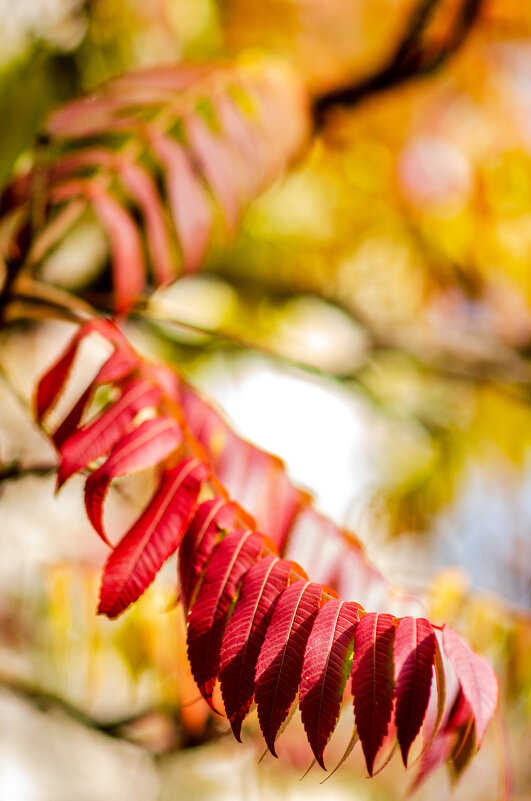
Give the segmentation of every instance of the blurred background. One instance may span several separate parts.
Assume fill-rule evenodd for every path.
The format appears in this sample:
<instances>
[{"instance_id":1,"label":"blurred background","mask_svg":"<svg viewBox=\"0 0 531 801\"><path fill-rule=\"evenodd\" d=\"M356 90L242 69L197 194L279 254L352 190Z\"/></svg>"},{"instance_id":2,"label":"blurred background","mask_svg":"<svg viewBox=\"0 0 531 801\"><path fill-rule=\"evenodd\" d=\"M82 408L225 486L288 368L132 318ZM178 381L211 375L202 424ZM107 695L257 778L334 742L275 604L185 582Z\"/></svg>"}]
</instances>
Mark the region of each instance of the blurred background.
<instances>
[{"instance_id":1,"label":"blurred background","mask_svg":"<svg viewBox=\"0 0 531 801\"><path fill-rule=\"evenodd\" d=\"M434 70L380 91L367 91L352 107L332 110L292 170L249 207L229 247L214 249L204 270L152 295L150 302L161 321L131 319L126 330L139 350L174 363L223 409L238 433L285 459L291 478L314 494L319 509L360 536L371 559L395 585L422 598L430 620L454 624L493 663L502 683L502 715L491 725L483 748L453 791L458 800L531 799L531 6L516 0L485 0L465 39ZM0 799L22 801L224 799L399 799L411 781L397 761L369 783L358 752L322 787L318 767L299 783L311 760L295 717L279 742L280 761L268 756L258 765L262 742L252 715L241 747L227 735L225 722L208 714L188 672L180 611L175 608L174 561L135 607L115 623L95 617L99 572L106 553L84 519L81 479L75 478L54 498L53 449L32 425L28 405L37 378L60 351L71 330L67 324L49 323L2 333L0 399L0 463L42 465L41 474L14 478L0 469ZM164 62L214 61L274 54L290 63L315 95L378 73L398 44L416 3L408 0L181 0L0 0L0 184L22 163L50 108L131 67ZM105 264L105 242L91 224L82 223L46 265L48 279L68 289L82 290ZM424 36L435 52L459 7L457 0L441 0ZM419 790L418 799L447 799L452 788L441 769ZM347 719L330 746L330 765L341 755L349 736ZM115 500L128 508L127 488Z\"/></svg>"}]
</instances>

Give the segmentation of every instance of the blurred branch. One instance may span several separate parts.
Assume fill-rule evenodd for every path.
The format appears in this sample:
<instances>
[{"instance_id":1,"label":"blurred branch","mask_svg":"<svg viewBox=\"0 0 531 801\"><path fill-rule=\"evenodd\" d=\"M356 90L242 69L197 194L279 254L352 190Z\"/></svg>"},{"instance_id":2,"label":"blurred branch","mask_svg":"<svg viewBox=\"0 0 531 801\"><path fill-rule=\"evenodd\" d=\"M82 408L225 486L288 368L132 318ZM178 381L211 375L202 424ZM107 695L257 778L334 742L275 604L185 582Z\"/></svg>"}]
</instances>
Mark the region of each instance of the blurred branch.
<instances>
[{"instance_id":1,"label":"blurred branch","mask_svg":"<svg viewBox=\"0 0 531 801\"><path fill-rule=\"evenodd\" d=\"M207 336L213 340L221 340L241 350L250 350L282 364L326 379L347 383L355 383L372 402L380 405L361 377L377 356L386 353L399 353L405 355L417 368L454 380L477 383L489 383L511 397L524 401L529 399L531 391L531 365L527 360L511 350L470 358L454 351L442 352L424 352L411 344L384 335L376 329L362 313L334 299L326 300L348 315L366 336L367 346L361 355L359 368L342 373L324 369L311 363L295 359L258 341L242 337L227 330L204 327L190 322L184 321L169 313L162 315L152 308L138 309L134 316L146 323L157 327L157 334L161 334L161 325L169 325Z\"/></svg>"},{"instance_id":2,"label":"blurred branch","mask_svg":"<svg viewBox=\"0 0 531 801\"><path fill-rule=\"evenodd\" d=\"M30 465L21 465L19 462L15 461L5 465L0 465L0 484L6 481L22 479L28 476L33 476L42 477L50 474L56 472L58 466L54 463L46 463Z\"/></svg>"},{"instance_id":3,"label":"blurred branch","mask_svg":"<svg viewBox=\"0 0 531 801\"><path fill-rule=\"evenodd\" d=\"M345 87L332 90L316 97L314 104L314 115L317 129L323 124L326 113L330 108L338 106L354 106L365 98L404 83L412 79L430 74L439 68L460 48L478 17L484 0L463 0L455 17L449 33L442 45L434 50L422 43L422 35L441 0L421 0L414 9L401 39L387 62L379 71Z\"/></svg>"},{"instance_id":4,"label":"blurred branch","mask_svg":"<svg viewBox=\"0 0 531 801\"><path fill-rule=\"evenodd\" d=\"M503 393L520 400L529 400L531 393L531 363L516 352L506 349L499 353L486 354L475 357L468 357L455 351L439 352L435 350L424 352L414 345L381 333L360 310L335 298L320 297L349 316L365 335L367 345L358 369L344 373L333 372L311 363L298 360L259 342L226 330L207 328L168 314L162 315L149 304L149 300L135 309L130 315L156 327L160 335L160 324L167 324L207 336L214 340L222 340L241 350L251 350L269 359L329 380L354 383L375 405L380 405L360 376L379 353L392 352L404 354L419 368L451 379L495 385ZM68 311L71 320L80 322L88 316L98 315L96 309L86 302L61 289L43 284L26 276L20 276L15 285L13 299L29 299L35 301L43 308ZM236 288L245 295L245 281ZM277 301L283 294L273 293Z\"/></svg>"},{"instance_id":5,"label":"blurred branch","mask_svg":"<svg viewBox=\"0 0 531 801\"><path fill-rule=\"evenodd\" d=\"M154 712L154 709L147 709L134 715L110 721L100 721L86 713L81 709L55 693L35 687L30 683L17 677L0 674L0 687L16 695L42 711L60 711L74 721L86 727L115 738L126 740L132 740L124 732L125 728L141 720Z\"/></svg>"}]
</instances>

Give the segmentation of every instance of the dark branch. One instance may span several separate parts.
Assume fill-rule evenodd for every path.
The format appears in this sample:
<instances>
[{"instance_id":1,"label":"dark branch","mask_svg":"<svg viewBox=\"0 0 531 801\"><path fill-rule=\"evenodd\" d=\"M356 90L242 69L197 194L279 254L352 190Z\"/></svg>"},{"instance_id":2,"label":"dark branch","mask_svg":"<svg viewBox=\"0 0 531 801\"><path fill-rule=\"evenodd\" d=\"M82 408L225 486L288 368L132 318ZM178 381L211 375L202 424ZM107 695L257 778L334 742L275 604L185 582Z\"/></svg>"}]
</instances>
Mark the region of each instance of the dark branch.
<instances>
[{"instance_id":1,"label":"dark branch","mask_svg":"<svg viewBox=\"0 0 531 801\"><path fill-rule=\"evenodd\" d=\"M74 705L56 693L36 687L20 678L0 675L0 688L5 689L31 704L37 709L43 712L58 711L62 713L79 724L111 737L119 739L135 741L126 735L126 729L157 711L149 708L135 714L114 720L105 721L96 719L80 708Z\"/></svg>"},{"instance_id":2,"label":"dark branch","mask_svg":"<svg viewBox=\"0 0 531 801\"><path fill-rule=\"evenodd\" d=\"M41 477L49 475L57 470L56 464L47 464L47 463L24 466L15 461L5 465L0 465L0 484L6 481L22 479L28 476L34 476Z\"/></svg>"},{"instance_id":3,"label":"dark branch","mask_svg":"<svg viewBox=\"0 0 531 801\"><path fill-rule=\"evenodd\" d=\"M326 113L330 108L338 106L354 106L365 98L404 83L411 79L424 76L433 72L442 66L461 46L478 17L483 0L464 0L454 20L447 38L439 48L432 50L422 43L422 35L441 0L421 0L410 16L408 24L402 37L387 63L377 72L353 84L322 94L314 100L314 116L317 129L323 124Z\"/></svg>"}]
</instances>

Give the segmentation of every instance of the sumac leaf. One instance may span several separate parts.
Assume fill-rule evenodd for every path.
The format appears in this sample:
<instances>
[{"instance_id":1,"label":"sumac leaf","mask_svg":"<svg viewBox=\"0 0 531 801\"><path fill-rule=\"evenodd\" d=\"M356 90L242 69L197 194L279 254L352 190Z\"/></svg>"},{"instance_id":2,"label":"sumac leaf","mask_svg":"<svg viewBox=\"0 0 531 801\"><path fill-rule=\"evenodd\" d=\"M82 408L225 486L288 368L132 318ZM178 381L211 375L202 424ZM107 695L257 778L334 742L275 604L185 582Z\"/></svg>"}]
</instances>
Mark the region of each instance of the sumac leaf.
<instances>
[{"instance_id":1,"label":"sumac leaf","mask_svg":"<svg viewBox=\"0 0 531 801\"><path fill-rule=\"evenodd\" d=\"M255 681L255 698L257 703L259 723L267 745L272 754L276 756L275 747L275 739L283 722L287 716L298 690L306 644L319 607L323 585L299 579L284 591L277 602L257 663Z\"/></svg>"},{"instance_id":2,"label":"sumac leaf","mask_svg":"<svg viewBox=\"0 0 531 801\"><path fill-rule=\"evenodd\" d=\"M53 434L53 440L56 447L60 449L65 441L74 433L80 422L91 398L98 387L108 383L122 380L127 377L138 364L139 360L137 355L131 350L119 349L112 353L108 360L101 367L95 378L89 386L82 394L72 409L66 416Z\"/></svg>"},{"instance_id":3,"label":"sumac leaf","mask_svg":"<svg viewBox=\"0 0 531 801\"><path fill-rule=\"evenodd\" d=\"M141 380L134 380L125 387L120 398L109 406L93 420L81 427L63 443L60 450L61 458L57 483L58 489L76 472L88 466L90 462L108 452L128 430L136 414L142 409L156 405L160 398L160 390L147 381Z\"/></svg>"},{"instance_id":4,"label":"sumac leaf","mask_svg":"<svg viewBox=\"0 0 531 801\"><path fill-rule=\"evenodd\" d=\"M35 406L37 419L41 420L55 405L62 391L81 343L89 335L96 332L113 344L120 347L122 352L130 354L134 353L127 341L116 326L108 320L92 319L81 325L55 363L49 368L39 381L35 395Z\"/></svg>"},{"instance_id":5,"label":"sumac leaf","mask_svg":"<svg viewBox=\"0 0 531 801\"><path fill-rule=\"evenodd\" d=\"M92 198L94 208L104 227L109 238L114 270L115 308L118 313L125 313L140 295L145 285L145 275L146 269L143 256L142 243L136 224L131 216L110 192L96 192Z\"/></svg>"},{"instance_id":6,"label":"sumac leaf","mask_svg":"<svg viewBox=\"0 0 531 801\"><path fill-rule=\"evenodd\" d=\"M219 656L230 607L234 599L240 580L258 558L263 545L263 539L261 535L248 531L236 531L230 533L217 545L212 557L205 570L200 590L190 612L188 623L188 655L193 675L203 697L212 706L212 693L219 671Z\"/></svg>"},{"instance_id":7,"label":"sumac leaf","mask_svg":"<svg viewBox=\"0 0 531 801\"><path fill-rule=\"evenodd\" d=\"M229 530L237 527L237 512L235 506L220 498L216 498L200 504L189 526L181 544L179 556L180 593L185 609L188 610L203 569L217 541L221 529Z\"/></svg>"},{"instance_id":8,"label":"sumac leaf","mask_svg":"<svg viewBox=\"0 0 531 801\"><path fill-rule=\"evenodd\" d=\"M498 701L498 684L495 674L487 663L467 646L455 631L444 625L443 632L443 649L456 674L463 693L470 706L475 722L477 743L479 748L483 739L487 727L495 711Z\"/></svg>"},{"instance_id":9,"label":"sumac leaf","mask_svg":"<svg viewBox=\"0 0 531 801\"><path fill-rule=\"evenodd\" d=\"M146 420L125 436L116 444L108 458L87 480L85 487L85 506L89 520L99 535L106 541L103 523L103 505L108 488L113 478L132 474L157 464L167 457L181 444L182 436L180 429L173 418L165 416Z\"/></svg>"},{"instance_id":10,"label":"sumac leaf","mask_svg":"<svg viewBox=\"0 0 531 801\"><path fill-rule=\"evenodd\" d=\"M392 711L394 690L393 667L393 643L395 630L392 616L388 614L370 613L363 616L356 628L352 678L352 692L354 696L354 708L356 724L366 761L368 772L372 776L375 758L387 733Z\"/></svg>"},{"instance_id":11,"label":"sumac leaf","mask_svg":"<svg viewBox=\"0 0 531 801\"><path fill-rule=\"evenodd\" d=\"M113 618L120 614L127 606L139 598L155 577L163 563L177 548L195 506L205 471L200 462L195 458L186 461L174 468L165 471L162 475L158 488L141 516L125 535L110 555L104 569L100 594L99 612Z\"/></svg>"},{"instance_id":12,"label":"sumac leaf","mask_svg":"<svg viewBox=\"0 0 531 801\"><path fill-rule=\"evenodd\" d=\"M241 725L251 706L254 694L254 684L256 664L278 597L286 589L292 567L292 562L268 555L250 568L243 581L240 594L225 632L220 657L220 673L221 689L226 713L236 739L240 741Z\"/></svg>"},{"instance_id":13,"label":"sumac leaf","mask_svg":"<svg viewBox=\"0 0 531 801\"><path fill-rule=\"evenodd\" d=\"M433 664L436 647L436 640L434 632L429 621L423 618L408 617L401 618L397 626L394 643L394 655L396 690L396 715L397 737L405 767L406 768L409 750L419 731L425 716L431 690Z\"/></svg>"},{"instance_id":14,"label":"sumac leaf","mask_svg":"<svg viewBox=\"0 0 531 801\"><path fill-rule=\"evenodd\" d=\"M306 646L302 673L299 699L302 721L315 757L320 766L324 769L323 753L327 743L337 723L346 682L351 670L355 629L359 619L358 606L352 602L343 602L337 599L331 599L318 612Z\"/></svg>"},{"instance_id":15,"label":"sumac leaf","mask_svg":"<svg viewBox=\"0 0 531 801\"><path fill-rule=\"evenodd\" d=\"M162 136L157 132L152 135L152 142L155 153L165 168L167 191L174 224L178 234L181 248L184 271L189 272L197 270L205 254L213 225L213 216L207 195L201 184L200 176L196 175L184 148L169 136Z\"/></svg>"}]
</instances>

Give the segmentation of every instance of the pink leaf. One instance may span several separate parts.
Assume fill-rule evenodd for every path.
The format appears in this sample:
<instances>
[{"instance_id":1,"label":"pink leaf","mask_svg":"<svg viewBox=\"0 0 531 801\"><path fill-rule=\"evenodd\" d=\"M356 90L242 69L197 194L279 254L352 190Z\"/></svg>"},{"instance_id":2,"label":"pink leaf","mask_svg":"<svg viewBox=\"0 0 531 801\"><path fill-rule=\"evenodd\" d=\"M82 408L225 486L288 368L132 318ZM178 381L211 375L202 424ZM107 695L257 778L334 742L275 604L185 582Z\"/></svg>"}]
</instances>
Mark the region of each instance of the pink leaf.
<instances>
[{"instance_id":1,"label":"pink leaf","mask_svg":"<svg viewBox=\"0 0 531 801\"><path fill-rule=\"evenodd\" d=\"M275 749L275 740L279 730L297 694L306 644L317 613L322 593L322 585L299 579L283 592L278 601L257 662L255 685L255 695L258 708L259 723L267 745L272 754L276 756Z\"/></svg>"},{"instance_id":2,"label":"pink leaf","mask_svg":"<svg viewBox=\"0 0 531 801\"><path fill-rule=\"evenodd\" d=\"M488 664L480 657L474 653L450 627L444 625L443 632L443 650L455 671L464 695L470 705L475 722L478 748L481 744L487 727L492 718L498 702L498 684L496 676Z\"/></svg>"},{"instance_id":3,"label":"pink leaf","mask_svg":"<svg viewBox=\"0 0 531 801\"><path fill-rule=\"evenodd\" d=\"M225 710L236 739L240 741L241 725L250 708L254 694L254 683L256 664L273 612L275 604L280 594L287 586L292 566L291 562L268 555L250 568L243 581L240 595L226 629L221 651L220 664L220 678Z\"/></svg>"},{"instance_id":4,"label":"pink leaf","mask_svg":"<svg viewBox=\"0 0 531 801\"><path fill-rule=\"evenodd\" d=\"M152 581L163 563L177 548L190 516L193 511L204 475L204 469L197 459L190 459L163 473L157 490L143 513L109 556L104 570L100 595L99 612L113 619L141 595Z\"/></svg>"},{"instance_id":5,"label":"pink leaf","mask_svg":"<svg viewBox=\"0 0 531 801\"><path fill-rule=\"evenodd\" d=\"M186 129L190 148L201 166L202 171L206 177L214 195L222 210L229 228L234 228L243 203L241 165L219 134L215 134L211 131L198 113L191 113L186 120Z\"/></svg>"},{"instance_id":6,"label":"pink leaf","mask_svg":"<svg viewBox=\"0 0 531 801\"><path fill-rule=\"evenodd\" d=\"M170 205L182 252L184 268L186 272L195 271L203 260L212 230L212 212L200 179L194 172L187 155L182 146L168 136L163 136L156 132L150 133L155 153L165 167L167 187Z\"/></svg>"},{"instance_id":7,"label":"pink leaf","mask_svg":"<svg viewBox=\"0 0 531 801\"><path fill-rule=\"evenodd\" d=\"M93 193L92 200L95 209L108 234L112 253L114 283L116 300L115 305L117 313L124 313L129 309L141 294L145 284L145 266L143 256L142 244L136 224L128 213L110 193L98 191Z\"/></svg>"},{"instance_id":8,"label":"pink leaf","mask_svg":"<svg viewBox=\"0 0 531 801\"><path fill-rule=\"evenodd\" d=\"M346 682L350 673L354 644L354 633L359 617L357 604L331 599L319 610L309 637L304 657L299 698L302 721L315 757L320 766L324 769L323 754L327 743L337 723Z\"/></svg>"},{"instance_id":9,"label":"pink leaf","mask_svg":"<svg viewBox=\"0 0 531 801\"><path fill-rule=\"evenodd\" d=\"M386 736L392 713L394 688L393 669L393 654L394 626L393 617L388 614L369 613L360 620L356 629L352 679L352 692L354 696L354 708L356 724L366 761L368 772L372 776L375 758Z\"/></svg>"},{"instance_id":10,"label":"pink leaf","mask_svg":"<svg viewBox=\"0 0 531 801\"><path fill-rule=\"evenodd\" d=\"M164 285L175 279L175 267L166 220L166 213L155 185L149 173L142 167L136 164L125 162L122 157L120 164L120 173L124 184L141 210L145 220L148 245L151 257L157 285Z\"/></svg>"}]
</instances>

